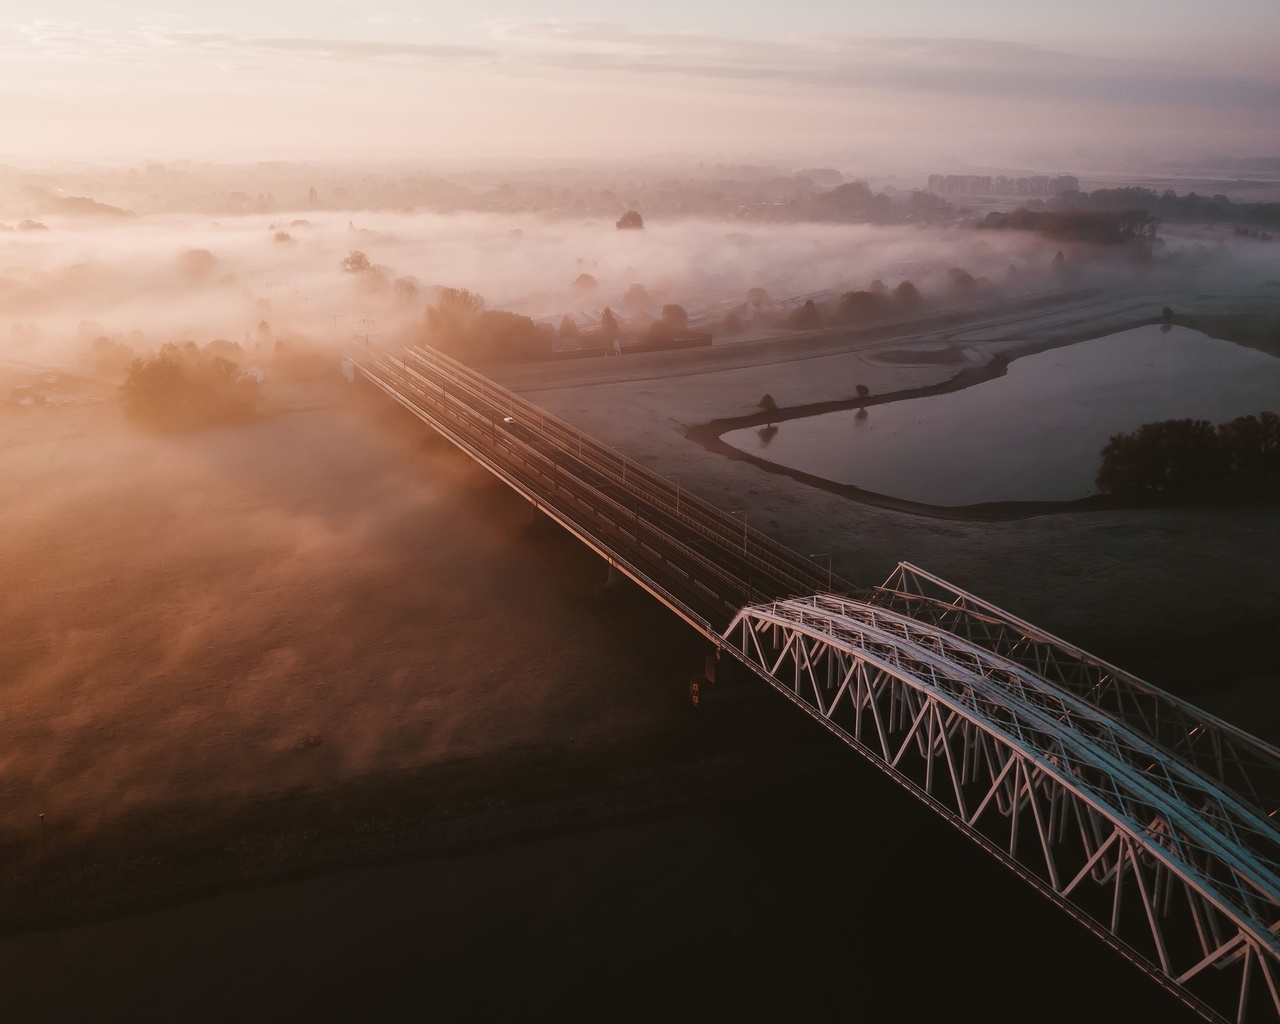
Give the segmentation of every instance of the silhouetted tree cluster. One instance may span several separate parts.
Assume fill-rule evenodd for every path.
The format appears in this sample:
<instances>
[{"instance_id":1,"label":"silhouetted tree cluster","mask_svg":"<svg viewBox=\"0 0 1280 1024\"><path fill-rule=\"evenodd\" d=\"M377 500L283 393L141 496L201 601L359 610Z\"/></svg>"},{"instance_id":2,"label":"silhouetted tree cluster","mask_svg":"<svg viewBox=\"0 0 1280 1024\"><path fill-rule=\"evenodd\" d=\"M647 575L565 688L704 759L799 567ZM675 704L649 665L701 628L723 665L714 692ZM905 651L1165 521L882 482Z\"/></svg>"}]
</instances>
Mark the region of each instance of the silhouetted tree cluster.
<instances>
[{"instance_id":1,"label":"silhouetted tree cluster","mask_svg":"<svg viewBox=\"0 0 1280 1024\"><path fill-rule=\"evenodd\" d=\"M1022 230L1031 231L1058 240L1102 245L1149 244L1155 239L1159 222L1148 212L1141 209L1034 211L1021 207L1011 212L991 212L977 225L981 228L996 230Z\"/></svg>"},{"instance_id":2,"label":"silhouetted tree cluster","mask_svg":"<svg viewBox=\"0 0 1280 1024\"><path fill-rule=\"evenodd\" d=\"M850 182L813 196L809 202L808 209L809 219L825 221L885 223L892 218L892 201L887 194L874 194L865 182Z\"/></svg>"},{"instance_id":3,"label":"silhouetted tree cluster","mask_svg":"<svg viewBox=\"0 0 1280 1024\"><path fill-rule=\"evenodd\" d=\"M921 296L914 284L907 279L890 291L882 281L874 280L867 290L850 291L842 294L830 316L830 322L834 324L849 323L888 315L913 309L921 303Z\"/></svg>"},{"instance_id":4,"label":"silhouetted tree cluster","mask_svg":"<svg viewBox=\"0 0 1280 1024\"><path fill-rule=\"evenodd\" d=\"M1170 420L1145 424L1132 433L1113 436L1103 449L1096 483L1099 490L1122 498L1166 502L1180 502L1230 497L1280 496L1280 414L1263 412L1255 416L1246 416L1215 426L1206 420Z\"/></svg>"},{"instance_id":5,"label":"silhouetted tree cluster","mask_svg":"<svg viewBox=\"0 0 1280 1024\"><path fill-rule=\"evenodd\" d=\"M617 220L615 225L618 230L639 230L644 228L644 222L640 213L634 210L629 210Z\"/></svg>"},{"instance_id":6,"label":"silhouetted tree cluster","mask_svg":"<svg viewBox=\"0 0 1280 1024\"><path fill-rule=\"evenodd\" d=\"M529 317L505 311L486 310L482 296L465 289L446 288L442 290L436 302L427 307L425 319L426 339L428 343L465 362L478 363L497 361L543 359L550 355L554 329L537 325Z\"/></svg>"},{"instance_id":7,"label":"silhouetted tree cluster","mask_svg":"<svg viewBox=\"0 0 1280 1024\"><path fill-rule=\"evenodd\" d=\"M195 429L213 424L231 422L251 417L256 410L259 399L257 380L243 372L230 360L201 349L191 341L178 344L166 344L153 357L133 360L121 388L121 397L127 417L149 428L170 431Z\"/></svg>"}]
</instances>

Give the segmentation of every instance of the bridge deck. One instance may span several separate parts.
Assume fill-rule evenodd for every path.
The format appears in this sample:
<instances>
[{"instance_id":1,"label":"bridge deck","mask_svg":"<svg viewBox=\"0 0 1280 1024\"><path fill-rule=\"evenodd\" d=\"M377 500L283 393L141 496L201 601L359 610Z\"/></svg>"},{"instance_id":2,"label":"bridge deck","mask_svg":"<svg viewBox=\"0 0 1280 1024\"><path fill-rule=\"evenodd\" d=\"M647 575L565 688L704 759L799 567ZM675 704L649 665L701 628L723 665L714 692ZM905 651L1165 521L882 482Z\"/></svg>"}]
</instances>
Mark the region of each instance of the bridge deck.
<instances>
[{"instance_id":1,"label":"bridge deck","mask_svg":"<svg viewBox=\"0 0 1280 1024\"><path fill-rule=\"evenodd\" d=\"M905 562L882 586L861 593L832 573L436 350L414 347L397 356L372 348L350 367L439 432L890 776L1209 1020L1280 1019L1280 750Z\"/></svg>"}]
</instances>

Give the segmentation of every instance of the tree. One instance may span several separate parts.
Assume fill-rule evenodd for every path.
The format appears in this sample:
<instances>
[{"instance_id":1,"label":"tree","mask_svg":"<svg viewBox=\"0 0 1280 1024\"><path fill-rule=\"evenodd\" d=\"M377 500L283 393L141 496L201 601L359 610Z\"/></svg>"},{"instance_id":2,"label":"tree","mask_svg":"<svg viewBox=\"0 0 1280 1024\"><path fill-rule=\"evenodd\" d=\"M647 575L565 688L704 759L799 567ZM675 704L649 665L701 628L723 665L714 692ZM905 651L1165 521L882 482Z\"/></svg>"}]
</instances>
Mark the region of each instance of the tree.
<instances>
[{"instance_id":1,"label":"tree","mask_svg":"<svg viewBox=\"0 0 1280 1024\"><path fill-rule=\"evenodd\" d=\"M443 288L436 302L428 306L425 315L425 325L429 342L444 350L462 350L473 331L476 320L484 309L484 301L481 296L466 289Z\"/></svg>"},{"instance_id":2,"label":"tree","mask_svg":"<svg viewBox=\"0 0 1280 1024\"><path fill-rule=\"evenodd\" d=\"M588 294L595 291L598 285L596 278L590 274L586 273L581 273L574 281L571 286L572 290L577 294L582 295Z\"/></svg>"},{"instance_id":3,"label":"tree","mask_svg":"<svg viewBox=\"0 0 1280 1024\"><path fill-rule=\"evenodd\" d=\"M619 230L639 230L644 228L644 222L640 212L633 210L629 210L616 221L616 228Z\"/></svg>"},{"instance_id":4,"label":"tree","mask_svg":"<svg viewBox=\"0 0 1280 1024\"><path fill-rule=\"evenodd\" d=\"M904 309L910 309L919 305L921 301L920 293L914 284L909 280L904 280L895 288L893 293L895 302Z\"/></svg>"},{"instance_id":5,"label":"tree","mask_svg":"<svg viewBox=\"0 0 1280 1024\"><path fill-rule=\"evenodd\" d=\"M796 330L804 330L813 329L821 326L822 320L821 314L814 301L810 299L805 301L804 305L792 311L787 322L789 327Z\"/></svg>"},{"instance_id":6,"label":"tree","mask_svg":"<svg viewBox=\"0 0 1280 1024\"><path fill-rule=\"evenodd\" d=\"M653 302L652 298L645 287L641 284L632 284L627 288L622 301L623 308L629 313L634 315L645 311Z\"/></svg>"},{"instance_id":7,"label":"tree","mask_svg":"<svg viewBox=\"0 0 1280 1024\"><path fill-rule=\"evenodd\" d=\"M340 266L343 273L350 274L362 274L371 271L373 267L366 254L360 251L352 249L347 256L341 261Z\"/></svg>"},{"instance_id":8,"label":"tree","mask_svg":"<svg viewBox=\"0 0 1280 1024\"><path fill-rule=\"evenodd\" d=\"M965 294L973 292L977 286L977 282L967 270L959 267L953 267L947 272L953 289L958 293Z\"/></svg>"},{"instance_id":9,"label":"tree","mask_svg":"<svg viewBox=\"0 0 1280 1024\"><path fill-rule=\"evenodd\" d=\"M762 397L758 404L759 408L766 411L776 411L778 407L776 401L770 393L765 393Z\"/></svg>"},{"instance_id":10,"label":"tree","mask_svg":"<svg viewBox=\"0 0 1280 1024\"><path fill-rule=\"evenodd\" d=\"M1135 433L1114 435L1104 448L1096 482L1099 491L1125 498L1159 500L1203 498L1220 493L1227 481L1228 465L1218 433L1209 421L1185 419L1142 424Z\"/></svg>"},{"instance_id":11,"label":"tree","mask_svg":"<svg viewBox=\"0 0 1280 1024\"><path fill-rule=\"evenodd\" d=\"M196 429L204 426L248 418L254 414L258 400L257 380L243 373L232 361L199 349L192 341L179 344L167 343L151 358L134 360L121 387L121 398L127 416L135 422L152 429L171 431Z\"/></svg>"},{"instance_id":12,"label":"tree","mask_svg":"<svg viewBox=\"0 0 1280 1024\"><path fill-rule=\"evenodd\" d=\"M188 249L179 254L177 261L181 272L186 278L194 283L203 283L209 281L217 271L219 266L217 258L207 249Z\"/></svg>"},{"instance_id":13,"label":"tree","mask_svg":"<svg viewBox=\"0 0 1280 1024\"><path fill-rule=\"evenodd\" d=\"M602 314L599 332L602 339L606 345L612 344L617 338L619 334L619 326L616 318L610 308L606 307Z\"/></svg>"},{"instance_id":14,"label":"tree","mask_svg":"<svg viewBox=\"0 0 1280 1024\"><path fill-rule=\"evenodd\" d=\"M859 398L867 398L870 394L870 389L865 384L858 384L855 389L856 393Z\"/></svg>"},{"instance_id":15,"label":"tree","mask_svg":"<svg viewBox=\"0 0 1280 1024\"><path fill-rule=\"evenodd\" d=\"M686 310L678 304L667 304L662 307L661 322L669 331L676 332L686 329L688 322L688 315Z\"/></svg>"},{"instance_id":16,"label":"tree","mask_svg":"<svg viewBox=\"0 0 1280 1024\"><path fill-rule=\"evenodd\" d=\"M891 305L886 288L885 292L869 291L856 291L844 293L841 297L838 308L838 313L841 319L861 319L884 314Z\"/></svg>"},{"instance_id":17,"label":"tree","mask_svg":"<svg viewBox=\"0 0 1280 1024\"><path fill-rule=\"evenodd\" d=\"M564 315L560 323L558 333L561 340L568 341L578 341L580 337L580 332L577 324L570 316Z\"/></svg>"},{"instance_id":18,"label":"tree","mask_svg":"<svg viewBox=\"0 0 1280 1024\"><path fill-rule=\"evenodd\" d=\"M417 279L412 276L402 276L393 281L393 291L397 299L405 303L412 303L418 298L419 286Z\"/></svg>"},{"instance_id":19,"label":"tree","mask_svg":"<svg viewBox=\"0 0 1280 1024\"><path fill-rule=\"evenodd\" d=\"M438 348L470 363L546 358L550 353L555 331L548 326L544 331L528 317L507 311L486 310L483 297L466 289L443 288L436 302L427 307L424 325L428 340Z\"/></svg>"}]
</instances>

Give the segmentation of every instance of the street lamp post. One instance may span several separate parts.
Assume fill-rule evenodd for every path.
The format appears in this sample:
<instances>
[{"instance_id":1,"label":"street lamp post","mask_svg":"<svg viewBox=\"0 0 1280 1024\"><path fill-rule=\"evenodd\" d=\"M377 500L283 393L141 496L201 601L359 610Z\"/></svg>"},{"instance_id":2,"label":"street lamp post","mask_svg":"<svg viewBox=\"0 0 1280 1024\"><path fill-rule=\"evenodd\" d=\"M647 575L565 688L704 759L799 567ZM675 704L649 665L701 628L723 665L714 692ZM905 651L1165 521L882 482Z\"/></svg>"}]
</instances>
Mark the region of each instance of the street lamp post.
<instances>
[{"instance_id":1,"label":"street lamp post","mask_svg":"<svg viewBox=\"0 0 1280 1024\"><path fill-rule=\"evenodd\" d=\"M742 509L738 510L730 510L729 515L741 515L743 524L743 535L742 537L744 558L748 553L748 538L747 509Z\"/></svg>"},{"instance_id":2,"label":"street lamp post","mask_svg":"<svg viewBox=\"0 0 1280 1024\"><path fill-rule=\"evenodd\" d=\"M830 593L833 588L832 556L828 553L816 553L809 556L811 559L822 558L826 558L828 571L828 592Z\"/></svg>"}]
</instances>

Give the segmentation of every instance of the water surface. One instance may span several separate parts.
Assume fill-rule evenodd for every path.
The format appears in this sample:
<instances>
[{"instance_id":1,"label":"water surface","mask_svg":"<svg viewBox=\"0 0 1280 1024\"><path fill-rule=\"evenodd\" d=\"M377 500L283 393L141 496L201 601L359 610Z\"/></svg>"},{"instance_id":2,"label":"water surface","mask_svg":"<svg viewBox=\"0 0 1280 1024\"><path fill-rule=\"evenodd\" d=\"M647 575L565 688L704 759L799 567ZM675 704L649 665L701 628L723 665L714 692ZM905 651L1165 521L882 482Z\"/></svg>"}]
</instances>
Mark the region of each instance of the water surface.
<instances>
[{"instance_id":1,"label":"water surface","mask_svg":"<svg viewBox=\"0 0 1280 1024\"><path fill-rule=\"evenodd\" d=\"M1101 450L1112 435L1133 430L1145 422L1177 418L1202 418L1217 422L1266 409L1280 411L1280 359L1185 328L1152 325L1014 360L1005 376L952 393L820 415L726 432L723 441L749 454L832 481L921 503L950 506L997 501L1052 501L1077 499L1092 494Z\"/></svg>"}]
</instances>

